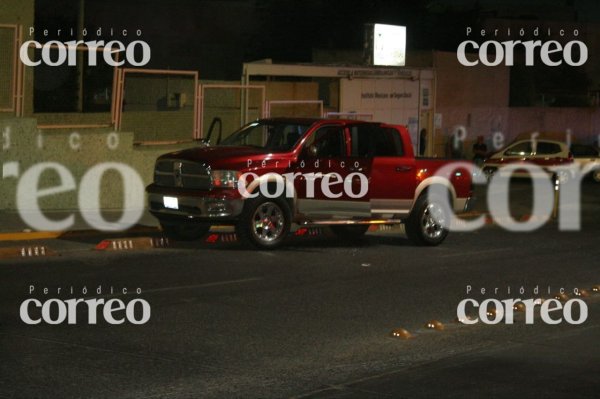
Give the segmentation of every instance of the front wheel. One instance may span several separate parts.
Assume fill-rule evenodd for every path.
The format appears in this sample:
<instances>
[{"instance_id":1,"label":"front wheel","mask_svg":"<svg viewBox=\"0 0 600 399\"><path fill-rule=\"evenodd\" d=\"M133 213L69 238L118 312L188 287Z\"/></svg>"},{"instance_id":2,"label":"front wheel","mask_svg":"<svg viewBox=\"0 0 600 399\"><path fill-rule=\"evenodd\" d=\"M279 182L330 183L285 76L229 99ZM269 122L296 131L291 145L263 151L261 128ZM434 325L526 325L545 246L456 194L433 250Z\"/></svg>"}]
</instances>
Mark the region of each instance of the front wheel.
<instances>
[{"instance_id":1,"label":"front wheel","mask_svg":"<svg viewBox=\"0 0 600 399\"><path fill-rule=\"evenodd\" d=\"M442 202L434 196L430 199L428 194L424 194L419 197L409 217L406 221L405 226L406 233L409 239L415 244L421 246L435 246L440 244L444 241L448 234L447 224L448 226L449 216L442 205Z\"/></svg>"},{"instance_id":2,"label":"front wheel","mask_svg":"<svg viewBox=\"0 0 600 399\"><path fill-rule=\"evenodd\" d=\"M260 249L273 249L279 246L289 233L291 224L291 212L287 203L283 200L279 198L268 198L260 196L255 198L246 200L245 206L239 221L236 227L236 234L242 243L248 243Z\"/></svg>"}]
</instances>

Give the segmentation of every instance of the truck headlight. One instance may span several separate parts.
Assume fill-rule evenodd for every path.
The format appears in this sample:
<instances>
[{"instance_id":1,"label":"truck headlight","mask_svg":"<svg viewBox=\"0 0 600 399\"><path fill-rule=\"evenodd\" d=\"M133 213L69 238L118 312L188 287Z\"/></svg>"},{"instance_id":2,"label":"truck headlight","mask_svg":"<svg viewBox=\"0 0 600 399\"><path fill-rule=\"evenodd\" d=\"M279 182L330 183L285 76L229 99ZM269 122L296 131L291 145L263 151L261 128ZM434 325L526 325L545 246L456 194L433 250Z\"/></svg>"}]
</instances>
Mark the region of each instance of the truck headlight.
<instances>
[{"instance_id":1,"label":"truck headlight","mask_svg":"<svg viewBox=\"0 0 600 399\"><path fill-rule=\"evenodd\" d=\"M211 170L210 175L213 187L224 188L237 188L238 180L241 174L237 171L229 170Z\"/></svg>"}]
</instances>

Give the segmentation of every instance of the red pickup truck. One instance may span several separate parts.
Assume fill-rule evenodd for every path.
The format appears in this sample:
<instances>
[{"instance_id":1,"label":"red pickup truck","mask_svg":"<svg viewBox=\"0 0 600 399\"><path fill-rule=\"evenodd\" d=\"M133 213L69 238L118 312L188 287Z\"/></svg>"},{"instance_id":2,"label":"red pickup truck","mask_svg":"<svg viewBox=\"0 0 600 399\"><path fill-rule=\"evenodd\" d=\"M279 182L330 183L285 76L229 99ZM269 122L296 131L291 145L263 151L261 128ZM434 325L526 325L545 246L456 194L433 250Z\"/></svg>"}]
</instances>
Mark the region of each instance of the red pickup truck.
<instances>
[{"instance_id":1,"label":"red pickup truck","mask_svg":"<svg viewBox=\"0 0 600 399\"><path fill-rule=\"evenodd\" d=\"M329 225L336 234L346 238L361 237L371 224L405 223L407 236L417 245L438 245L448 235L447 222L449 209L438 203L427 193L433 185L443 188L455 212L466 210L471 196L471 171L458 171L447 177L436 176L436 171L450 162L437 159L415 158L409 134L405 127L352 120L273 118L251 122L215 146L199 147L162 155L156 160L153 183L147 187L150 211L158 218L165 234L175 239L186 240L198 239L208 231L211 225L234 225L239 239L260 248L269 249L280 245L289 232L292 223L303 225Z\"/></svg>"}]
</instances>

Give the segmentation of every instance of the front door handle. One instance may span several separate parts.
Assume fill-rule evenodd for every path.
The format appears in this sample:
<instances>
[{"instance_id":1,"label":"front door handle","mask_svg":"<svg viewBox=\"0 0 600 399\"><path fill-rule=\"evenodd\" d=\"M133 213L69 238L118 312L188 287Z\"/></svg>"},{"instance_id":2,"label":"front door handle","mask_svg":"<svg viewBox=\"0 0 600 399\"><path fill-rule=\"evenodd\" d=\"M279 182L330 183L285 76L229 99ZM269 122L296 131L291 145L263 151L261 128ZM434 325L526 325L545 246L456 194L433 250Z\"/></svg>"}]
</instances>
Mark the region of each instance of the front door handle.
<instances>
[{"instance_id":1,"label":"front door handle","mask_svg":"<svg viewBox=\"0 0 600 399\"><path fill-rule=\"evenodd\" d=\"M408 172L412 170L413 169L412 166L397 166L395 169L396 172Z\"/></svg>"}]
</instances>

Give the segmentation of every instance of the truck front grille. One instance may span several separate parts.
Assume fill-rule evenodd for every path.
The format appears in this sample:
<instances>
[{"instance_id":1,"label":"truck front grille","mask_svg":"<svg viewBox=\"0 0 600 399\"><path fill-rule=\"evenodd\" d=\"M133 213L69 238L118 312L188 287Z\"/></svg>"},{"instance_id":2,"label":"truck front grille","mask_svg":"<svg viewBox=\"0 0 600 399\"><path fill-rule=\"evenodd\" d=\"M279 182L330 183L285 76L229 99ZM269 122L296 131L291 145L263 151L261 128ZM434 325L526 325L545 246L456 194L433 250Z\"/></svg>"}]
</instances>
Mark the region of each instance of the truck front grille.
<instances>
[{"instance_id":1,"label":"truck front grille","mask_svg":"<svg viewBox=\"0 0 600 399\"><path fill-rule=\"evenodd\" d=\"M191 189L210 190L212 186L209 169L205 164L183 160L172 160L168 159L157 161L154 174L154 183L159 186L168 187L190 188Z\"/></svg>"}]
</instances>

